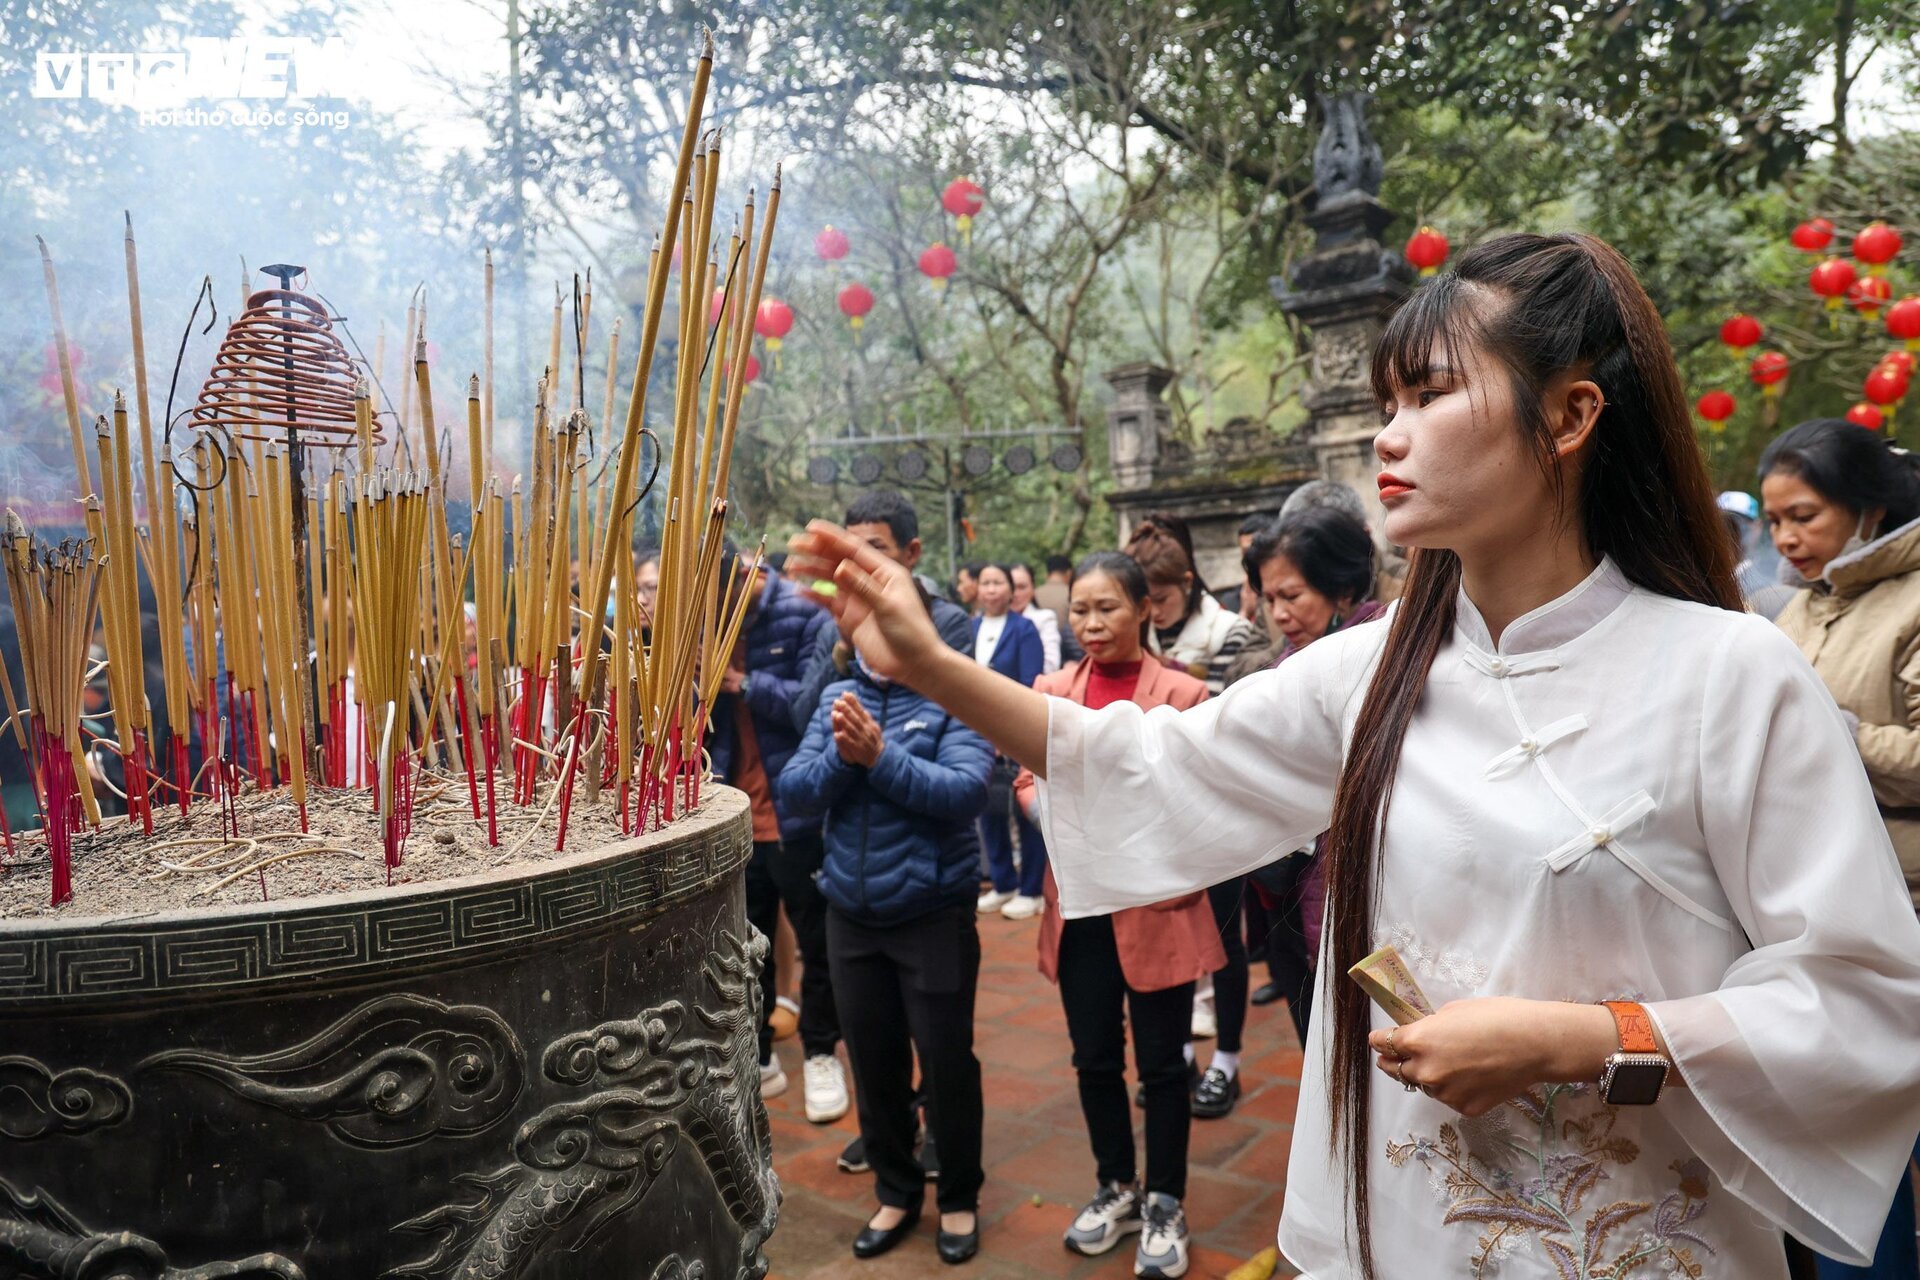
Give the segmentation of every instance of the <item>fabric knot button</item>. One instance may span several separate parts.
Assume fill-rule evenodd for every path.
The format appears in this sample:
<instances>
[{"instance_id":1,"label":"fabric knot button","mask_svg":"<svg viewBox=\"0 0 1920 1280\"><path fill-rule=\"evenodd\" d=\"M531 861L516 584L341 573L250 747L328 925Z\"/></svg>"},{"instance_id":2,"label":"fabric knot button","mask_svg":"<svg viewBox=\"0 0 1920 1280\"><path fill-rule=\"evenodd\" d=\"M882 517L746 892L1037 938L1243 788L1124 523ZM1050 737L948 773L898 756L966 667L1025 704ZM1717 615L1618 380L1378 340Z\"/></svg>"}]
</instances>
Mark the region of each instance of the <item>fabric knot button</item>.
<instances>
[{"instance_id":1,"label":"fabric knot button","mask_svg":"<svg viewBox=\"0 0 1920 1280\"><path fill-rule=\"evenodd\" d=\"M1590 837L1594 845L1603 847L1609 844L1614 836L1608 825L1598 825L1591 830Z\"/></svg>"}]
</instances>

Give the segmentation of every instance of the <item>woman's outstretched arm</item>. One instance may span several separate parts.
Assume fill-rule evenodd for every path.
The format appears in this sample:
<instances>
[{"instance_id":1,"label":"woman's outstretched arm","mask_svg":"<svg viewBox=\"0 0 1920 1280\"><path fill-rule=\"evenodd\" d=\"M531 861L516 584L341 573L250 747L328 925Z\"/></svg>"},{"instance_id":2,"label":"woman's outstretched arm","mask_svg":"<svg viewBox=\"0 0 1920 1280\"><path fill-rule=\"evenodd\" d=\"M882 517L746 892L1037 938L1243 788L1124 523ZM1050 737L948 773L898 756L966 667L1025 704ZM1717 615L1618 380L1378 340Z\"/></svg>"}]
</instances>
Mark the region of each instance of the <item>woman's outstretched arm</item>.
<instances>
[{"instance_id":1,"label":"woman's outstretched arm","mask_svg":"<svg viewBox=\"0 0 1920 1280\"><path fill-rule=\"evenodd\" d=\"M902 683L933 700L988 739L1002 753L1046 778L1049 709L1047 697L979 665L942 642L909 571L827 521L815 521L790 541L789 575L813 598L832 613L843 635L853 644L873 671Z\"/></svg>"}]
</instances>

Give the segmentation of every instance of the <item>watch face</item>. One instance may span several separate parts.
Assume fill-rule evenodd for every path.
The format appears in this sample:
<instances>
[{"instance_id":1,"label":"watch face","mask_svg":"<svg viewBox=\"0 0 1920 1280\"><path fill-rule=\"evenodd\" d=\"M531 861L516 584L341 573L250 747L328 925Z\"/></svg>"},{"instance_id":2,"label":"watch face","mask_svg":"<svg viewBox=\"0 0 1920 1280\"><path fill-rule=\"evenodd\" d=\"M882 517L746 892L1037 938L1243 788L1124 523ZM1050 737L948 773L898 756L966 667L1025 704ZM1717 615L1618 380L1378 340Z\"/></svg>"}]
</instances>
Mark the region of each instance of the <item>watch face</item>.
<instances>
[{"instance_id":1,"label":"watch face","mask_svg":"<svg viewBox=\"0 0 1920 1280\"><path fill-rule=\"evenodd\" d=\"M1664 1062L1656 1061L1652 1063L1615 1063L1611 1069L1604 1099L1610 1105L1652 1105L1658 1098L1666 1079L1667 1067Z\"/></svg>"}]
</instances>

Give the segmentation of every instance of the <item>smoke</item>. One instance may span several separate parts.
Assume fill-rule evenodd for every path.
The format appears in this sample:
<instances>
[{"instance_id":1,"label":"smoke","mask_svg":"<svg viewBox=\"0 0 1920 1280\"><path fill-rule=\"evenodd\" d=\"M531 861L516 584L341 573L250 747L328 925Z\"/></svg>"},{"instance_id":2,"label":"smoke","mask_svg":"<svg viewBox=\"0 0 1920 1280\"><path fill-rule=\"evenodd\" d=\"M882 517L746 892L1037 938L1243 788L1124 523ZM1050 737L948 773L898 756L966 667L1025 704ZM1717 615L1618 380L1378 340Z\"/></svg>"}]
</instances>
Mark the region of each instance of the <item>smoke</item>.
<instances>
[{"instance_id":1,"label":"smoke","mask_svg":"<svg viewBox=\"0 0 1920 1280\"><path fill-rule=\"evenodd\" d=\"M196 97L147 110L93 97L111 82L83 62L67 73L92 75L81 97L49 97L46 58L83 58L92 51L179 48L204 38L236 58L265 39L237 32L228 6L186 5L181 22L146 22L140 6L74 6L56 23L30 21L25 0L0 0L0 28L17 34L0 53L0 101L7 119L0 141L0 505L13 506L45 533L79 525L81 486L75 471L36 236L44 237L54 257L87 447L94 415L108 411L116 388L135 401L124 235L128 213L137 239L149 392L157 441L170 395L175 416L191 406L222 336L249 293L275 284L259 267L286 262L307 268L306 290L329 302L349 351L371 361L386 326L384 392L399 401L405 311L417 288L425 294L439 418L458 429L463 422L467 375L482 369L482 246L460 198L411 137L407 122L339 97ZM336 32L339 13L325 6L306 6L276 32L319 40ZM531 398L531 382L502 359L498 379L502 418Z\"/></svg>"}]
</instances>

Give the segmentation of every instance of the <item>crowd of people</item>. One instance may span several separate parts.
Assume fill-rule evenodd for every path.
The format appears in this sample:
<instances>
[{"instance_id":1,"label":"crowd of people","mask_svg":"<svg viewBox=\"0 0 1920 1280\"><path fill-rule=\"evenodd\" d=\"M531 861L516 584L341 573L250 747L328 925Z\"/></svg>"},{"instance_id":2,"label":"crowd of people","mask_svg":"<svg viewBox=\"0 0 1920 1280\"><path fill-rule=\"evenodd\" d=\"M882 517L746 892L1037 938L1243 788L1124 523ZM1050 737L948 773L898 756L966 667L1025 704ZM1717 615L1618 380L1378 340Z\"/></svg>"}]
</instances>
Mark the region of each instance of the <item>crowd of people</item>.
<instances>
[{"instance_id":1,"label":"crowd of people","mask_svg":"<svg viewBox=\"0 0 1920 1280\"><path fill-rule=\"evenodd\" d=\"M1715 1252L1741 1275L1916 1276L1911 1185L1885 1202L1868 1167L1913 1149L1912 1064L1864 1073L1860 1054L1914 1040L1912 910L1920 900L1920 467L1877 434L1837 419L1786 430L1763 455L1754 494L1723 493L1676 546L1638 550L1590 519L1586 567L1563 594L1482 614L1466 550L1444 575L1379 554L1385 541L1420 546L1421 530L1376 529L1350 487L1315 481L1240 527L1243 580L1216 592L1201 576L1188 526L1167 513L1146 517L1120 548L1043 564L967 563L948 590L924 574L916 511L900 493L863 493L844 513L844 533L806 535L796 580L768 573L714 715L714 767L752 801L748 912L769 936L783 911L797 943L806 1118L825 1124L857 1107L860 1131L840 1167L873 1175L877 1208L851 1249L873 1258L912 1236L935 1181L940 1259L961 1264L978 1250L983 1104L973 1033L982 917L1037 921L1035 965L1060 991L1090 1151L1091 1199L1060 1228L1066 1250L1096 1256L1135 1236L1135 1275L1176 1278L1189 1266L1185 1193L1190 1125L1235 1109L1248 1005L1284 1001L1300 1040L1333 1078L1303 1100L1297 1139L1326 1147L1290 1179L1288 1254L1315 1275L1483 1274L1433 1262L1449 1239L1391 1172L1410 1159L1483 1189L1474 1220L1536 1233L1551 1258L1564 1228L1526 1218L1561 1176L1605 1179L1659 1207L1634 1257L1682 1275ZM1472 1117L1515 1098L1595 1141L1577 1156L1537 1152L1549 1174L1524 1188L1426 1132L1435 1106ZM1460 1000L1405 1028L1369 1023L1364 998L1324 972L1392 939L1440 997L1555 992L1546 1000ZM1380 456L1438 490L1470 466L1399 442L1463 376L1389 358L1381 378L1396 401ZM1632 1129L1647 1156L1629 1172L1592 1112L1629 1110L1613 1083L1637 1024L1680 1095L1665 1126ZM1642 350L1600 382L1554 383L1565 416L1541 429L1586 441L1605 403L1657 417L1636 385L1659 360ZM1585 828L1509 889L1489 850L1552 825L1545 805L1571 808ZM1548 754L1597 774L1673 757L1661 791L1582 802ZM1396 774L1374 765L1372 803L1342 807L1345 736L1408 746ZM1429 663L1450 642L1460 658L1382 696L1355 693L1371 662L1393 671L1403 630ZM1451 513L1490 539L1529 536L1497 525L1490 488ZM1770 999L1804 1022L1807 1054L1766 1038ZM1759 1211L1740 1225L1703 1226L1710 1187ZM1747 612L1775 638L1676 607L1675 597ZM1550 1046L1516 1066L1494 1071L1483 1038ZM1799 812L1815 800L1837 851L1822 868ZM1373 834L1441 861L1354 859ZM1372 1069L1404 1087L1408 1102L1361 1101ZM763 1027L762 1095L790 1087ZM1811 1086L1856 1094L1873 1119L1795 1092ZM1677 1192L1638 1189L1655 1156L1677 1173ZM1470 943L1422 945L1437 912ZM1873 894L1897 882L1890 847L1907 879L1896 916ZM1764 704L1760 730L1738 734L1743 699ZM1593 1087L1574 1043L1605 1051ZM1687 1004L1726 976L1727 1006ZM1853 1262L1805 1257L1785 1232ZM1531 769L1544 785L1518 799L1509 782ZM1707 843L1710 869L1668 852ZM1597 460L1582 501L1608 499ZM1400 499L1417 486L1383 474L1382 495ZM1598 928L1619 931L1612 949L1585 949ZM1136 1153L1131 1106L1144 1112L1144 1160ZM778 980L771 962L761 977L769 1014ZM923 630L943 647L909 654ZM1798 678L1794 645L1820 684ZM1520 739L1482 764L1486 743Z\"/></svg>"}]
</instances>

